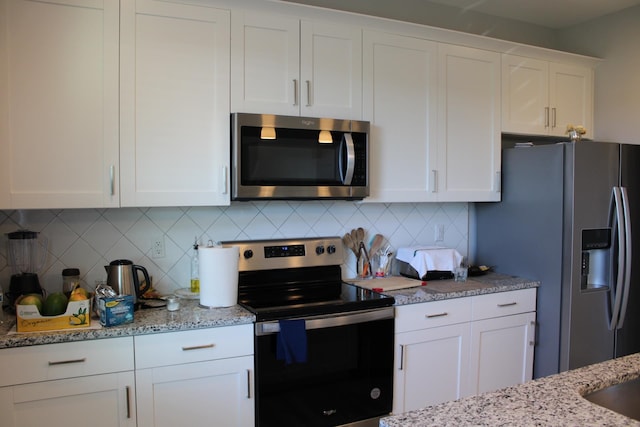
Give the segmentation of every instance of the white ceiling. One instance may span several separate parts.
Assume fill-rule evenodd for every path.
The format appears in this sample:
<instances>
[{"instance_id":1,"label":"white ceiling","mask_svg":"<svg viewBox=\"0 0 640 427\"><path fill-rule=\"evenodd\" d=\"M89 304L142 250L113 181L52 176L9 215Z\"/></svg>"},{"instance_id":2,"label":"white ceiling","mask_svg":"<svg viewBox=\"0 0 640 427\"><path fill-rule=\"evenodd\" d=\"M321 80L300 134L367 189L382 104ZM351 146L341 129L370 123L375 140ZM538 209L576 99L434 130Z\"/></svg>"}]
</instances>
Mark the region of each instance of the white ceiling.
<instances>
[{"instance_id":1,"label":"white ceiling","mask_svg":"<svg viewBox=\"0 0 640 427\"><path fill-rule=\"evenodd\" d=\"M425 0L425 1L459 8L462 13L469 10L499 17L517 20L555 29L566 28L578 24L640 4L640 0Z\"/></svg>"}]
</instances>

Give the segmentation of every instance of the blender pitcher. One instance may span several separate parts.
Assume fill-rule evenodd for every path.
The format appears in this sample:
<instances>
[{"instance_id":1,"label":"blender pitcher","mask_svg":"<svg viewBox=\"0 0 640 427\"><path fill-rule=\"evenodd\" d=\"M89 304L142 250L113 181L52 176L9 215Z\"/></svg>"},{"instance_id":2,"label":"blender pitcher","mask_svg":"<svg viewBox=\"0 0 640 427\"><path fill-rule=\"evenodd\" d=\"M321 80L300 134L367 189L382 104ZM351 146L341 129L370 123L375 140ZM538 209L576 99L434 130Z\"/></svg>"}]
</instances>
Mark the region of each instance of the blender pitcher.
<instances>
[{"instance_id":1,"label":"blender pitcher","mask_svg":"<svg viewBox=\"0 0 640 427\"><path fill-rule=\"evenodd\" d=\"M7 249L8 264L13 272L10 280L9 299L11 305L21 295L31 293L42 293L38 278L37 273L44 265L46 258L48 240L37 232L26 230L20 230L6 234L8 238Z\"/></svg>"}]
</instances>

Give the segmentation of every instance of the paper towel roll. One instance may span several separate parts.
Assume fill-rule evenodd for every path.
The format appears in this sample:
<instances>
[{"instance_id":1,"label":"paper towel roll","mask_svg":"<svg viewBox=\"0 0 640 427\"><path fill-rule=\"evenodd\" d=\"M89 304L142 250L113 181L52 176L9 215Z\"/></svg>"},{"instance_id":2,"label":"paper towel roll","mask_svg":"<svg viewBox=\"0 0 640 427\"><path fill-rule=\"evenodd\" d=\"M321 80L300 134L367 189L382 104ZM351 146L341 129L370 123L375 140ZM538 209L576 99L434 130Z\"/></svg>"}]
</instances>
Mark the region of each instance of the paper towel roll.
<instances>
[{"instance_id":1,"label":"paper towel roll","mask_svg":"<svg viewBox=\"0 0 640 427\"><path fill-rule=\"evenodd\" d=\"M238 271L239 247L233 247L226 248L218 247L207 247L199 246L198 250L199 266L200 294L199 298L201 307L229 307L237 304L238 282Z\"/></svg>"}]
</instances>

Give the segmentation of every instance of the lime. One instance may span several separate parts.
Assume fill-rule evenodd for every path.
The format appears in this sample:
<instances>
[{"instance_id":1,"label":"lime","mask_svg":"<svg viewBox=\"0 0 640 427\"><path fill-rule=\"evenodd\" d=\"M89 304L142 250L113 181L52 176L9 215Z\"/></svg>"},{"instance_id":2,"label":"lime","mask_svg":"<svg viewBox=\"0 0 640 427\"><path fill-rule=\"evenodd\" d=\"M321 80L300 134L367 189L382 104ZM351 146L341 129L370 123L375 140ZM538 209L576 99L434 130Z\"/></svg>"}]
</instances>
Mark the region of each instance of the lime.
<instances>
[{"instance_id":1,"label":"lime","mask_svg":"<svg viewBox=\"0 0 640 427\"><path fill-rule=\"evenodd\" d=\"M42 315L47 316L54 316L64 314L66 310L68 299L64 294L60 292L56 292L48 295L44 302L42 309Z\"/></svg>"}]
</instances>

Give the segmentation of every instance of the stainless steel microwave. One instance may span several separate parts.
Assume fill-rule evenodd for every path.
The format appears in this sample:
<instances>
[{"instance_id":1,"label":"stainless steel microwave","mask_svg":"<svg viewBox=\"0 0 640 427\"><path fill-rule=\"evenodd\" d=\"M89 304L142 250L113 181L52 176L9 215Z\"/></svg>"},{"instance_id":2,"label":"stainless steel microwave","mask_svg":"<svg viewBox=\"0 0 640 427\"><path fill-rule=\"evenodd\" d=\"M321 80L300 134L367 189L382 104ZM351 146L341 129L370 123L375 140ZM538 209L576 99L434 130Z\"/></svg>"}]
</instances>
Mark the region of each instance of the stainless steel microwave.
<instances>
[{"instance_id":1,"label":"stainless steel microwave","mask_svg":"<svg viewBox=\"0 0 640 427\"><path fill-rule=\"evenodd\" d=\"M359 200L369 195L369 122L360 121L244 113L233 113L231 117L231 128L232 200L281 199L330 199Z\"/></svg>"}]
</instances>

